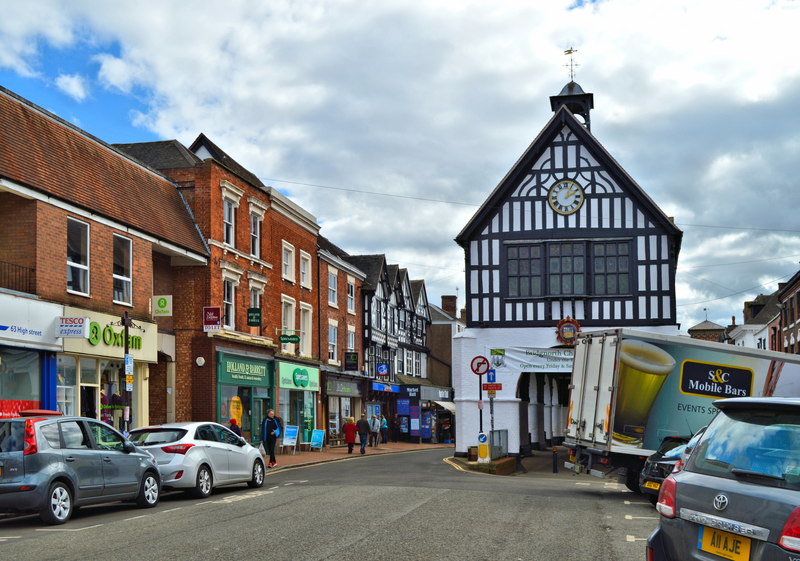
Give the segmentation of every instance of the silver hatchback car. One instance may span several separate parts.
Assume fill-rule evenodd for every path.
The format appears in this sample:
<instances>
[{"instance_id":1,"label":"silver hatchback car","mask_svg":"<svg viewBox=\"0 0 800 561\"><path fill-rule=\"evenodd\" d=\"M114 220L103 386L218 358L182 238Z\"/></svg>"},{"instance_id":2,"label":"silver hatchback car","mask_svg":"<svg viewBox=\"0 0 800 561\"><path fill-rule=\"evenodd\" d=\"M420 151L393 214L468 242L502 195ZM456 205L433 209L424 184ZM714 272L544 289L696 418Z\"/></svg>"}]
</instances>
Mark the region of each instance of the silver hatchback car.
<instances>
[{"instance_id":1,"label":"silver hatchback car","mask_svg":"<svg viewBox=\"0 0 800 561\"><path fill-rule=\"evenodd\" d=\"M667 477L662 484L656 508L661 515L659 525L647 541L647 561L670 561L703 560L764 561L800 559L800 398L735 398L714 402L720 411L708 426L687 460L683 470Z\"/></svg>"},{"instance_id":2,"label":"silver hatchback car","mask_svg":"<svg viewBox=\"0 0 800 561\"><path fill-rule=\"evenodd\" d=\"M160 479L157 467L149 453L137 448L112 427L94 419L78 417L61 417L57 412L39 411L30 416L0 419L0 512L38 512L43 521L50 524L64 524L78 506L121 500L135 500L140 507L155 507L160 498Z\"/></svg>"},{"instance_id":3,"label":"silver hatchback car","mask_svg":"<svg viewBox=\"0 0 800 561\"><path fill-rule=\"evenodd\" d=\"M165 489L185 489L200 499L209 496L214 487L231 484L246 483L253 488L261 487L264 483L265 469L260 451L222 425L210 422L181 422L139 428L131 431L130 438L133 443L151 453L156 461Z\"/></svg>"}]
</instances>

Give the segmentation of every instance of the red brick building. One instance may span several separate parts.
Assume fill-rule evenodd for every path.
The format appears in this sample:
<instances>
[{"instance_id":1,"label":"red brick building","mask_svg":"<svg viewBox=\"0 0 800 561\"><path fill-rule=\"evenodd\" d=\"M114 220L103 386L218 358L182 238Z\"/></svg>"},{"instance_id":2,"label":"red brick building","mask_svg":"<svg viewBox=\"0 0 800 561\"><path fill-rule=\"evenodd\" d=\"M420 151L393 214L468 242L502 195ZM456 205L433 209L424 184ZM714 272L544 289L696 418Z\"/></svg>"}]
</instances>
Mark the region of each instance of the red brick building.
<instances>
[{"instance_id":1,"label":"red brick building","mask_svg":"<svg viewBox=\"0 0 800 561\"><path fill-rule=\"evenodd\" d=\"M162 288L181 283L188 269L206 264L209 253L176 186L158 173L76 127L0 87L0 222L0 305L0 406L4 415L23 408L42 407L103 419L119 427L150 422L150 380L167 371L174 339L155 322L153 294ZM133 360L126 368L124 353L127 348ZM126 340L122 317L130 318Z\"/></svg>"},{"instance_id":2,"label":"red brick building","mask_svg":"<svg viewBox=\"0 0 800 561\"><path fill-rule=\"evenodd\" d=\"M202 134L188 149L176 141L118 145L124 151L158 169L178 184L210 249L209 266L196 267L172 286L176 303L172 320L176 335L175 420L212 419L225 424L233 417L241 424L245 437L254 441L260 437L260 425L268 409L275 408L286 424L299 426L305 439L319 424L320 394L317 254L318 227L315 217L261 181ZM209 331L203 321L205 307L219 308L220 324ZM150 395L154 402L162 399L155 391Z\"/></svg>"},{"instance_id":3,"label":"red brick building","mask_svg":"<svg viewBox=\"0 0 800 561\"><path fill-rule=\"evenodd\" d=\"M320 235L318 242L319 290L320 297L319 318L320 347L319 351L323 384L323 398L322 409L327 420L327 433L332 436L338 435L346 417L359 418L361 412L366 410L364 401L365 391L363 365L363 302L361 295L366 274L347 261L348 254Z\"/></svg>"}]
</instances>

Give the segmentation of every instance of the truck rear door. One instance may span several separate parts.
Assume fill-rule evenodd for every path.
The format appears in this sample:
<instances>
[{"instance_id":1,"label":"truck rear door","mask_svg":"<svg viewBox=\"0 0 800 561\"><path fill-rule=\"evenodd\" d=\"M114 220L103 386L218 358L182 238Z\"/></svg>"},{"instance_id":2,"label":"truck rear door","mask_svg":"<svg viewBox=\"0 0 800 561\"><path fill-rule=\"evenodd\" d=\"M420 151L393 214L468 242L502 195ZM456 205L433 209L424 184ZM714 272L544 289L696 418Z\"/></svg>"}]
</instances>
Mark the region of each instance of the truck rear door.
<instances>
[{"instance_id":1,"label":"truck rear door","mask_svg":"<svg viewBox=\"0 0 800 561\"><path fill-rule=\"evenodd\" d=\"M582 446L605 449L610 443L611 410L616 363L617 345L619 336L615 334L601 334L603 335L581 337L575 349L575 357L567 438Z\"/></svg>"}]
</instances>

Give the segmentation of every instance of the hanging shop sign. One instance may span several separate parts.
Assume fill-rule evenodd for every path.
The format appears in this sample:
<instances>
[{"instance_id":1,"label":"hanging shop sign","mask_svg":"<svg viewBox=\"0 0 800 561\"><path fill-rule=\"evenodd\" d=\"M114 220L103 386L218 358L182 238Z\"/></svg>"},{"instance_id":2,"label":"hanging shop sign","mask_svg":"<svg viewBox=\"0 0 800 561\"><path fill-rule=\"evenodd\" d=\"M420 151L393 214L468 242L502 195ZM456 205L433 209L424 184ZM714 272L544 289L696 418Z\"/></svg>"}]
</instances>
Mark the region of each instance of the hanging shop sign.
<instances>
[{"instance_id":1,"label":"hanging shop sign","mask_svg":"<svg viewBox=\"0 0 800 561\"><path fill-rule=\"evenodd\" d=\"M344 371L357 371L359 366L359 356L358 352L354 351L345 351L344 356Z\"/></svg>"},{"instance_id":2,"label":"hanging shop sign","mask_svg":"<svg viewBox=\"0 0 800 561\"><path fill-rule=\"evenodd\" d=\"M172 295L153 295L153 317L167 317L172 316L173 304Z\"/></svg>"},{"instance_id":3,"label":"hanging shop sign","mask_svg":"<svg viewBox=\"0 0 800 561\"><path fill-rule=\"evenodd\" d=\"M320 382L319 369L308 365L285 362L278 362L279 387L287 389L291 389L307 391L320 391Z\"/></svg>"}]
</instances>

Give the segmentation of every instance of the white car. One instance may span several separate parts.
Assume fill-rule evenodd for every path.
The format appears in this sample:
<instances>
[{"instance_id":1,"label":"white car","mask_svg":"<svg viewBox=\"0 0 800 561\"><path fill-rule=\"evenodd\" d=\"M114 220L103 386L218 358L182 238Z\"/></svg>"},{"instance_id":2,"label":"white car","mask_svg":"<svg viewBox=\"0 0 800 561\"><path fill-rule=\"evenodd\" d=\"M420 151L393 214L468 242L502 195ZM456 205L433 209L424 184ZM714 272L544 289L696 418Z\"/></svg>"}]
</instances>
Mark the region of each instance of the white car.
<instances>
[{"instance_id":1,"label":"white car","mask_svg":"<svg viewBox=\"0 0 800 561\"><path fill-rule=\"evenodd\" d=\"M248 487L257 488L263 486L265 474L264 462L259 450L224 426L211 422L183 422L143 427L131 431L130 440L138 447L150 452L155 460L161 476L162 486L166 489L185 489L200 499L209 496L215 487L232 484L247 483Z\"/></svg>"}]
</instances>

